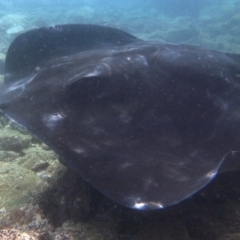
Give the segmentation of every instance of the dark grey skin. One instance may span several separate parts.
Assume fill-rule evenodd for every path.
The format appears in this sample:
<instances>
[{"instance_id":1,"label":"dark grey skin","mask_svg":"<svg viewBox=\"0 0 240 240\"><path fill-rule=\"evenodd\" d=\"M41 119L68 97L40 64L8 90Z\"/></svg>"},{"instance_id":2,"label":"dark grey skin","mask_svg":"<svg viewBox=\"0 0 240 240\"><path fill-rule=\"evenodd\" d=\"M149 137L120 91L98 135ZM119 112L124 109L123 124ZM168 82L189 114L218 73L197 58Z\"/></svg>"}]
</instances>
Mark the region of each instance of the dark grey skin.
<instances>
[{"instance_id":1,"label":"dark grey skin","mask_svg":"<svg viewBox=\"0 0 240 240\"><path fill-rule=\"evenodd\" d=\"M7 55L5 84L1 87L0 107L6 115L25 127L53 149L67 166L73 169L98 190L114 201L127 207L141 209L158 209L175 204L192 195L210 182L219 171L223 171L239 169L240 161L238 152L240 148L240 55L227 54L198 47L143 41L116 29L91 25L64 25L51 28L44 28L28 32L17 37L10 47Z\"/></svg>"}]
</instances>

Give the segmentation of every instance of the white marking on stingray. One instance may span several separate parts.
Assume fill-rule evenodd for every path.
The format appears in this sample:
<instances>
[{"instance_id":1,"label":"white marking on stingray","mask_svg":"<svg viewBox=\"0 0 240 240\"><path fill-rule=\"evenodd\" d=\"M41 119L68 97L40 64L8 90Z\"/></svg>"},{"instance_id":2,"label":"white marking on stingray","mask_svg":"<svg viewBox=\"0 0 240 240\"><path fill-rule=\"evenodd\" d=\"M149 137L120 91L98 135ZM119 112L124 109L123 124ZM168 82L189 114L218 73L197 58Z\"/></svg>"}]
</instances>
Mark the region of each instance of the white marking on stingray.
<instances>
[{"instance_id":1,"label":"white marking on stingray","mask_svg":"<svg viewBox=\"0 0 240 240\"><path fill-rule=\"evenodd\" d=\"M58 112L57 113L49 114L45 114L47 115L43 116L43 121L47 127L51 130L53 130L59 122L60 121L62 121L65 117L64 115Z\"/></svg>"},{"instance_id":2,"label":"white marking on stingray","mask_svg":"<svg viewBox=\"0 0 240 240\"><path fill-rule=\"evenodd\" d=\"M64 63L60 62L61 63L57 63L49 67L52 68L56 68L68 66L73 64L73 62L68 62ZM67 58L69 57L62 57L62 59Z\"/></svg>"},{"instance_id":3,"label":"white marking on stingray","mask_svg":"<svg viewBox=\"0 0 240 240\"><path fill-rule=\"evenodd\" d=\"M216 176L217 172L215 169L213 170L212 170L205 175L206 178L212 179Z\"/></svg>"},{"instance_id":4,"label":"white marking on stingray","mask_svg":"<svg viewBox=\"0 0 240 240\"><path fill-rule=\"evenodd\" d=\"M155 178L149 177L145 179L144 182L144 190L147 190L152 187L158 187L159 183L158 185L158 181L157 183L154 179Z\"/></svg>"},{"instance_id":5,"label":"white marking on stingray","mask_svg":"<svg viewBox=\"0 0 240 240\"><path fill-rule=\"evenodd\" d=\"M129 52L134 51L139 49L136 47L131 47L125 50Z\"/></svg>"},{"instance_id":6,"label":"white marking on stingray","mask_svg":"<svg viewBox=\"0 0 240 240\"><path fill-rule=\"evenodd\" d=\"M102 73L104 73L104 75L111 75L111 68L109 64L104 62L100 64L99 64L96 66L93 65L93 67L90 65L88 69L84 70L79 73L75 74L73 77L69 78L66 85L69 85L77 80L84 78L89 78L94 77L101 76Z\"/></svg>"},{"instance_id":7,"label":"white marking on stingray","mask_svg":"<svg viewBox=\"0 0 240 240\"><path fill-rule=\"evenodd\" d=\"M136 202L133 207L133 208L140 209L155 209L157 208L162 209L163 207L163 205L159 202Z\"/></svg>"},{"instance_id":8,"label":"white marking on stingray","mask_svg":"<svg viewBox=\"0 0 240 240\"><path fill-rule=\"evenodd\" d=\"M160 202L149 201L149 202L142 201L140 197L130 197L130 200L133 201L133 205L132 207L136 209L142 210L147 209L154 209L158 208L160 209L164 208L163 204Z\"/></svg>"},{"instance_id":9,"label":"white marking on stingray","mask_svg":"<svg viewBox=\"0 0 240 240\"><path fill-rule=\"evenodd\" d=\"M81 147L77 147L72 150L78 154L82 154L81 155L86 153L85 149Z\"/></svg>"},{"instance_id":10,"label":"white marking on stingray","mask_svg":"<svg viewBox=\"0 0 240 240\"><path fill-rule=\"evenodd\" d=\"M40 66L36 66L35 69L36 72L38 72L42 69L41 68Z\"/></svg>"},{"instance_id":11,"label":"white marking on stingray","mask_svg":"<svg viewBox=\"0 0 240 240\"><path fill-rule=\"evenodd\" d=\"M99 71L98 69L93 69L95 70L85 75L84 77L91 77L98 76L100 72Z\"/></svg>"},{"instance_id":12,"label":"white marking on stingray","mask_svg":"<svg viewBox=\"0 0 240 240\"><path fill-rule=\"evenodd\" d=\"M145 56L138 54L137 57L138 55L138 60L140 60L143 64L144 66L148 66L147 60L146 60Z\"/></svg>"},{"instance_id":13,"label":"white marking on stingray","mask_svg":"<svg viewBox=\"0 0 240 240\"><path fill-rule=\"evenodd\" d=\"M170 48L167 47L163 50L158 48L153 54L153 57L162 58L166 59L168 62L172 62L180 58L181 57L181 53L179 51L170 49Z\"/></svg>"},{"instance_id":14,"label":"white marking on stingray","mask_svg":"<svg viewBox=\"0 0 240 240\"><path fill-rule=\"evenodd\" d=\"M34 79L35 75L34 76L30 78L27 81L27 78L23 79L20 80L15 83L11 84L10 87L6 88L5 90L5 94L7 94L8 93L16 90L19 89L23 92L25 90L25 86L28 84Z\"/></svg>"},{"instance_id":15,"label":"white marking on stingray","mask_svg":"<svg viewBox=\"0 0 240 240\"><path fill-rule=\"evenodd\" d=\"M120 167L122 169L124 169L130 167L134 165L132 162L127 162L123 163Z\"/></svg>"},{"instance_id":16,"label":"white marking on stingray","mask_svg":"<svg viewBox=\"0 0 240 240\"><path fill-rule=\"evenodd\" d=\"M111 75L112 74L112 70L110 64L105 62L102 62L100 66L98 66L98 69L101 68L103 69L99 69L103 72L103 70L105 70L104 72L106 72L106 70L108 71L108 75Z\"/></svg>"},{"instance_id":17,"label":"white marking on stingray","mask_svg":"<svg viewBox=\"0 0 240 240\"><path fill-rule=\"evenodd\" d=\"M137 209L141 209L145 208L146 204L144 203L135 203L133 207Z\"/></svg>"}]
</instances>

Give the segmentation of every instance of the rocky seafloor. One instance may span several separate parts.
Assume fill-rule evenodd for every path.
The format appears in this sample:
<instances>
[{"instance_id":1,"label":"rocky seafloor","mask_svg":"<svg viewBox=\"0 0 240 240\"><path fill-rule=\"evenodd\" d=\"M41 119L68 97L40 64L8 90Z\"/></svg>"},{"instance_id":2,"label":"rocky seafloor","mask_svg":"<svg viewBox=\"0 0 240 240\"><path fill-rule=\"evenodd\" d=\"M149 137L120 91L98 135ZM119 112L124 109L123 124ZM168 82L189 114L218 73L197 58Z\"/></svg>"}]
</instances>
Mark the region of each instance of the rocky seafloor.
<instances>
[{"instance_id":1,"label":"rocky seafloor","mask_svg":"<svg viewBox=\"0 0 240 240\"><path fill-rule=\"evenodd\" d=\"M58 160L57 156L44 144L11 121L1 115L0 122L0 159L0 239L26 240L30 239L43 240L96 240L106 239L123 240L155 240L159 239L168 240L198 240L207 239L234 240L240 238L240 176L238 171L219 175L215 180L199 193L187 200L174 206L158 211L151 211L147 212L128 209L112 202L93 189L77 175L64 167Z\"/></svg>"},{"instance_id":2,"label":"rocky seafloor","mask_svg":"<svg viewBox=\"0 0 240 240\"><path fill-rule=\"evenodd\" d=\"M93 240L97 239L130 240L226 240L235 240L240 239L240 172L233 172L221 174L210 184L199 193L179 204L159 211L146 212L128 209L117 205L104 197L58 161L58 157L44 144L0 113L0 240L15 240ZM231 3L207 7L201 10L198 17L180 16L172 18L168 16L160 14L153 8L148 11L141 9L128 10L128 14L124 14L120 9L105 9L105 14L101 10L97 11L94 7L86 5L76 10L69 10L58 8L51 12L39 8L29 12L23 9L15 9L7 12L0 9L0 81L3 81L5 55L8 47L12 40L20 33L33 28L61 23L93 23L118 27L145 39L196 45L227 52L240 53L240 33L239 29L240 19L240 6L239 1L232 1Z\"/></svg>"}]
</instances>

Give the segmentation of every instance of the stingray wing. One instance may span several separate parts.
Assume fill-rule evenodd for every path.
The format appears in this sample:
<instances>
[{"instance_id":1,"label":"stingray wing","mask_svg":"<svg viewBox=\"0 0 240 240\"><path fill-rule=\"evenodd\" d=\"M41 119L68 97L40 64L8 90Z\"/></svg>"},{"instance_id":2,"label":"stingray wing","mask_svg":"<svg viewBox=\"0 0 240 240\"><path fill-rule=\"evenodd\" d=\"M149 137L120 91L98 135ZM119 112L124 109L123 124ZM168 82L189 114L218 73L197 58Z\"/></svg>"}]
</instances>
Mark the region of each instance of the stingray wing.
<instances>
[{"instance_id":1,"label":"stingray wing","mask_svg":"<svg viewBox=\"0 0 240 240\"><path fill-rule=\"evenodd\" d=\"M42 61L35 61L35 52L39 52L38 43L31 53L27 52L25 58L29 59L30 64L24 63L21 68L15 63L21 62L17 53L15 60L11 46L8 54L6 64L7 78L1 90L0 107L8 116L24 126L47 144L62 158L66 165L73 169L102 193L118 203L129 207L141 209L153 209L162 208L177 203L191 195L211 181L225 161L229 161L228 168L240 164L234 153L239 149L240 124L239 119L239 63L236 58L220 52L205 50L195 47L141 41L124 33L121 39L122 43L105 43L106 39L96 43L93 48L85 47L77 51L58 55L59 51L54 49L54 55L41 57L37 55ZM31 36L30 41L39 41L39 34L47 29L40 29L26 34ZM71 26L67 26L67 36L71 35ZM17 46L22 42L17 39L13 42ZM53 36L53 40L59 34L58 30ZM74 25L72 37L76 34ZM51 36L46 37L50 43ZM40 66L36 71L35 66Z\"/></svg>"}]
</instances>

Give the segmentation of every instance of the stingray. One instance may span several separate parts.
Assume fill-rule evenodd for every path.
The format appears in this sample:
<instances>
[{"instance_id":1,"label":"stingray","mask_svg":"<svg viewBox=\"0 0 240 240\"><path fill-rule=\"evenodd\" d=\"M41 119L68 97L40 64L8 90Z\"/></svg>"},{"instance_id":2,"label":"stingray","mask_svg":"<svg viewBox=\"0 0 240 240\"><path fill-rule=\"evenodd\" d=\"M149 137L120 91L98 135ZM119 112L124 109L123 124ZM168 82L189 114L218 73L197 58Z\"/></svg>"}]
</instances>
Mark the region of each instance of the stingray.
<instances>
[{"instance_id":1,"label":"stingray","mask_svg":"<svg viewBox=\"0 0 240 240\"><path fill-rule=\"evenodd\" d=\"M4 82L0 89L0 109L10 118L27 129L57 153L64 164L72 169L107 197L124 206L139 209L160 209L178 203L194 194L208 184L218 172L239 170L240 164L239 150L240 146L240 55L224 53L198 47L141 40L123 31L109 27L93 25L70 24L32 30L18 36L9 47L6 58Z\"/></svg>"}]
</instances>

